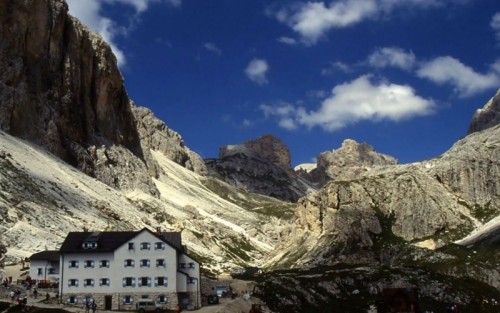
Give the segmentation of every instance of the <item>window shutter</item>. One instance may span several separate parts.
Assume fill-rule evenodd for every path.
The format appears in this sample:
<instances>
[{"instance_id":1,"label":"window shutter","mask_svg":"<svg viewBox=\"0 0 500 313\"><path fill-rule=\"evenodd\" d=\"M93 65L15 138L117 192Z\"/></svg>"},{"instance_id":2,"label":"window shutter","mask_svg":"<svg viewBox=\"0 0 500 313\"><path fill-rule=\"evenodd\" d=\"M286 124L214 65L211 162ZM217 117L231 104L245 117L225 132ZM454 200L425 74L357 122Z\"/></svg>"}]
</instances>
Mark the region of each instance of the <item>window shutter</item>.
<instances>
[{"instance_id":1,"label":"window shutter","mask_svg":"<svg viewBox=\"0 0 500 313\"><path fill-rule=\"evenodd\" d=\"M135 287L136 283L135 285L135 280L137 279L133 278L132 279L132 287Z\"/></svg>"},{"instance_id":2,"label":"window shutter","mask_svg":"<svg viewBox=\"0 0 500 313\"><path fill-rule=\"evenodd\" d=\"M123 278L123 287L126 287L126 278Z\"/></svg>"},{"instance_id":3,"label":"window shutter","mask_svg":"<svg viewBox=\"0 0 500 313\"><path fill-rule=\"evenodd\" d=\"M158 287L158 277L155 277L154 284L155 287Z\"/></svg>"},{"instance_id":4,"label":"window shutter","mask_svg":"<svg viewBox=\"0 0 500 313\"><path fill-rule=\"evenodd\" d=\"M148 287L151 287L151 279L149 276L147 280L148 283Z\"/></svg>"},{"instance_id":5,"label":"window shutter","mask_svg":"<svg viewBox=\"0 0 500 313\"><path fill-rule=\"evenodd\" d=\"M91 282L91 286L94 287L94 279L92 279Z\"/></svg>"},{"instance_id":6,"label":"window shutter","mask_svg":"<svg viewBox=\"0 0 500 313\"><path fill-rule=\"evenodd\" d=\"M165 287L168 286L168 278L166 277L164 277L164 285Z\"/></svg>"},{"instance_id":7,"label":"window shutter","mask_svg":"<svg viewBox=\"0 0 500 313\"><path fill-rule=\"evenodd\" d=\"M142 287L142 279L138 279L138 287Z\"/></svg>"}]
</instances>

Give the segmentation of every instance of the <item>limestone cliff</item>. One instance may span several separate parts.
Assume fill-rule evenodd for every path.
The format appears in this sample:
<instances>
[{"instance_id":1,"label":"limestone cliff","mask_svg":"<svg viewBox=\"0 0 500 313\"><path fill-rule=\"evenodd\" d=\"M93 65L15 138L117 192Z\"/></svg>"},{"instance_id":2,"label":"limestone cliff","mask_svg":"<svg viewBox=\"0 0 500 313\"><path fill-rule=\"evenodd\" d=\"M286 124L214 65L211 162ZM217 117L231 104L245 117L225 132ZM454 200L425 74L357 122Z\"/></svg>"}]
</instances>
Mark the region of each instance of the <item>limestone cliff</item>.
<instances>
[{"instance_id":1,"label":"limestone cliff","mask_svg":"<svg viewBox=\"0 0 500 313\"><path fill-rule=\"evenodd\" d=\"M397 160L390 156L376 152L372 146L366 143L359 143L350 139L345 139L340 148L332 151L326 151L319 154L317 158L317 164L315 168L309 171L301 170L297 171L298 174L312 183L320 187L333 180L340 180L353 179L360 176L374 168L382 166L397 164Z\"/></svg>"},{"instance_id":2,"label":"limestone cliff","mask_svg":"<svg viewBox=\"0 0 500 313\"><path fill-rule=\"evenodd\" d=\"M303 180L298 177L292 169L290 155L288 148L281 140L271 135L266 135L254 140L250 140L240 145L229 145L220 148L219 158L205 160L208 170L209 175L214 176L230 184L252 192L274 197L280 199L294 202L306 194L312 188Z\"/></svg>"},{"instance_id":3,"label":"limestone cliff","mask_svg":"<svg viewBox=\"0 0 500 313\"><path fill-rule=\"evenodd\" d=\"M0 2L0 107L0 129L44 147L52 153L86 173L116 188L129 190L140 189L152 194L159 194L150 178L159 176L158 167L152 159L148 148L156 148L149 145L153 140L147 136L157 137L153 130L141 134L136 125L136 119L114 56L108 44L99 36L68 15L68 5L62 0L6 0ZM197 157L188 151L174 132L164 133L167 138L162 149L180 163L192 168L198 167L203 168Z\"/></svg>"}]
</instances>

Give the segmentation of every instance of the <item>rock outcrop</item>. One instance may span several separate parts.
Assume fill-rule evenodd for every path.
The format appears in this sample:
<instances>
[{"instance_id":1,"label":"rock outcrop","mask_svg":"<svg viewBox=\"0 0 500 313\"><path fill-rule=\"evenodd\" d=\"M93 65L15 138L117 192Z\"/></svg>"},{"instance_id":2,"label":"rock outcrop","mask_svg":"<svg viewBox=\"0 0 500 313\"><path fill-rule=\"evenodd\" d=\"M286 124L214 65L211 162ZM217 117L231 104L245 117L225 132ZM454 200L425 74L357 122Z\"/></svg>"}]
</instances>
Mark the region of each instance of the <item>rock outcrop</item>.
<instances>
[{"instance_id":1,"label":"rock outcrop","mask_svg":"<svg viewBox=\"0 0 500 313\"><path fill-rule=\"evenodd\" d=\"M396 159L390 156L376 152L372 146L366 143L360 143L346 138L339 149L331 151L326 151L318 155L316 167L310 171L300 170L297 173L303 178L320 187L333 180L350 180L360 176L376 167L391 165L395 165L398 163Z\"/></svg>"},{"instance_id":2,"label":"rock outcrop","mask_svg":"<svg viewBox=\"0 0 500 313\"><path fill-rule=\"evenodd\" d=\"M150 150L159 151L173 161L199 174L203 175L207 174L207 169L201 157L186 147L182 138L179 134L166 126L164 122L155 117L152 111L146 108L133 106L132 110L134 114L143 150ZM147 163L154 166L154 162L148 161Z\"/></svg>"},{"instance_id":3,"label":"rock outcrop","mask_svg":"<svg viewBox=\"0 0 500 313\"><path fill-rule=\"evenodd\" d=\"M181 164L203 172L203 167L200 158L185 148L179 135L174 132L157 129L166 138L161 147L151 143L158 142L154 127L145 132L143 128L138 130L131 102L124 87L124 82L111 49L101 38L68 14L68 5L62 0L8 0L0 2L0 108L0 129L41 146L70 164L113 187L123 189L139 189L154 195L159 194L151 178L159 175L157 166L151 158L148 148L159 148ZM142 120L140 124L148 125Z\"/></svg>"},{"instance_id":4,"label":"rock outcrop","mask_svg":"<svg viewBox=\"0 0 500 313\"><path fill-rule=\"evenodd\" d=\"M482 109L478 109L474 115L468 130L468 134L475 132L481 131L496 125L500 124L500 88L497 93Z\"/></svg>"},{"instance_id":5,"label":"rock outcrop","mask_svg":"<svg viewBox=\"0 0 500 313\"><path fill-rule=\"evenodd\" d=\"M205 160L209 175L216 177L230 184L248 191L273 197L283 200L295 202L301 197L307 194L311 187L298 177L292 169L289 150L279 139L271 135L266 135L256 139L248 141L240 145L231 145L220 147L219 159L209 159Z\"/></svg>"}]
</instances>

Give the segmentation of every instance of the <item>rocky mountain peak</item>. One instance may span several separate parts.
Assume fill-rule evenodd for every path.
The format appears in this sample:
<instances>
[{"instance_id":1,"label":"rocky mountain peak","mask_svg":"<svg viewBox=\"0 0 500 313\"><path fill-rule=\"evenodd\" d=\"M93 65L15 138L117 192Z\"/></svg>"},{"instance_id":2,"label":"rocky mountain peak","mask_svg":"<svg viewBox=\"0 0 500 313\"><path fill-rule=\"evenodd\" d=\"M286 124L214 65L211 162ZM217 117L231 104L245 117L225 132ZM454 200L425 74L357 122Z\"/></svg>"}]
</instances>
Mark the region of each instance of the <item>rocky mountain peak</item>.
<instances>
[{"instance_id":1,"label":"rocky mountain peak","mask_svg":"<svg viewBox=\"0 0 500 313\"><path fill-rule=\"evenodd\" d=\"M306 182L300 179L291 167L291 161L289 149L280 139L272 135L265 135L255 139L246 141L242 144L236 145L227 145L220 148L219 159L209 159L205 160L209 175L214 176L234 186L240 187L252 192L270 196L283 200L296 202L301 196L304 196L311 188Z\"/></svg>"},{"instance_id":2,"label":"rocky mountain peak","mask_svg":"<svg viewBox=\"0 0 500 313\"><path fill-rule=\"evenodd\" d=\"M482 108L477 110L473 117L470 125L468 130L468 134L481 131L483 130L500 124L500 88L494 97Z\"/></svg>"},{"instance_id":3,"label":"rocky mountain peak","mask_svg":"<svg viewBox=\"0 0 500 313\"><path fill-rule=\"evenodd\" d=\"M277 166L278 166L287 171L292 172L291 163L291 158L289 150L287 146L278 138L270 134L267 134L253 140L249 140L244 143L244 146L254 151L261 157L266 159L270 161Z\"/></svg>"},{"instance_id":4,"label":"rocky mountain peak","mask_svg":"<svg viewBox=\"0 0 500 313\"><path fill-rule=\"evenodd\" d=\"M323 152L318 155L316 168L308 172L301 171L300 175L314 183L320 186L332 180L341 180L352 179L361 175L369 171L373 168L379 166L394 165L398 163L396 159L390 156L376 152L372 146L366 143L359 143L351 139L345 139L340 148L336 150Z\"/></svg>"}]
</instances>

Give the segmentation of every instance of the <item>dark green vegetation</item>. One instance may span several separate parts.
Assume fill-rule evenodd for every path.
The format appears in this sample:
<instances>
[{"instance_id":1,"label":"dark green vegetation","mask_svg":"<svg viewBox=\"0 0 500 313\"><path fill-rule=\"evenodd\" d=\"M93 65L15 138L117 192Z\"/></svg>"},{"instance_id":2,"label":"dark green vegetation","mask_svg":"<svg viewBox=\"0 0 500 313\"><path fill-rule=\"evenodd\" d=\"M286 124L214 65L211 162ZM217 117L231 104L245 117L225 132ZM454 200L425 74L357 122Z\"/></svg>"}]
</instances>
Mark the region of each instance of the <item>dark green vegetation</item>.
<instances>
[{"instance_id":1,"label":"dark green vegetation","mask_svg":"<svg viewBox=\"0 0 500 313\"><path fill-rule=\"evenodd\" d=\"M469 278L458 278L431 271L415 268L362 267L332 266L300 271L296 270L278 271L266 274L258 278L257 290L260 298L267 303L270 309L276 312L298 313L345 312L353 313L360 312L364 313L384 301L382 294L384 288L418 288L420 311L431 310L436 313L446 312L446 306L455 303L459 306L459 312L499 312L500 307L482 301L493 299L500 299L500 292L491 286Z\"/></svg>"}]
</instances>

